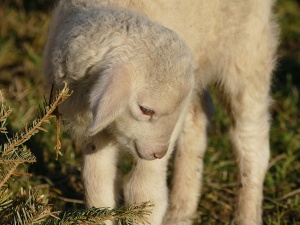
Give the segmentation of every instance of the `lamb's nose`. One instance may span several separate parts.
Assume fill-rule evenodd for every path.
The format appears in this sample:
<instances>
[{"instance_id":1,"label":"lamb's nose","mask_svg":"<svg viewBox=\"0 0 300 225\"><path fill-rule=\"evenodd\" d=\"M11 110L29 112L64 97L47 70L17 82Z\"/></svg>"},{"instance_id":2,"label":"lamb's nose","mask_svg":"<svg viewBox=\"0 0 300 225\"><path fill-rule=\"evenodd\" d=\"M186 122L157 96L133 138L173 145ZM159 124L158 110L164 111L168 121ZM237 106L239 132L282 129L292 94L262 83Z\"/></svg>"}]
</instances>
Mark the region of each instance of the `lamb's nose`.
<instances>
[{"instance_id":1,"label":"lamb's nose","mask_svg":"<svg viewBox=\"0 0 300 225\"><path fill-rule=\"evenodd\" d=\"M167 151L164 152L156 153L153 154L154 158L159 159L160 159L164 157Z\"/></svg>"}]
</instances>

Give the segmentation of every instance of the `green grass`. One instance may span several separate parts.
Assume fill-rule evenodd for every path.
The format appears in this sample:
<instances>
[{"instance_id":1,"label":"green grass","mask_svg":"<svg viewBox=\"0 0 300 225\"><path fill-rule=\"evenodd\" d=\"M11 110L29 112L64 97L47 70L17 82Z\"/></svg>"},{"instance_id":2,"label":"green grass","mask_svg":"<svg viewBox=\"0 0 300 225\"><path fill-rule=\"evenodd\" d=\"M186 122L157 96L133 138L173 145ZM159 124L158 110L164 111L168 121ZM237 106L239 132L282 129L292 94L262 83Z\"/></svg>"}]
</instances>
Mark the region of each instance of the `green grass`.
<instances>
[{"instance_id":1,"label":"green grass","mask_svg":"<svg viewBox=\"0 0 300 225\"><path fill-rule=\"evenodd\" d=\"M300 10L299 1L293 0L279 0L276 9L279 23L282 29L278 68L274 76L274 82L272 87L274 102L272 109L271 150L270 168L266 177L264 191L265 196L263 204L264 212L264 222L271 225L300 224L300 114L299 110L300 106L299 96L300 82ZM35 117L38 106L43 100L45 94L41 79L41 56L48 29L52 1L43 0L32 1L10 0L3 0L0 9L1 18L0 23L0 89L3 96L0 101L5 101L13 110L9 123L10 132L15 132ZM56 209L63 210L71 208L82 208L83 193L80 178L80 154L67 134L62 134L62 148L63 156L55 161L55 124L50 124L47 128L49 133L40 133L29 141L28 145L37 157L37 163L20 168L20 172L28 172L32 175L14 176L14 180L9 183L12 190L17 190L21 187L33 186L49 196ZM210 129L209 145L205 159L204 184L198 213L199 219L195 224L229 224L233 214L237 187L237 170L232 150L227 133L229 120L216 100L216 108ZM4 137L0 135L0 143L4 141ZM125 168L131 167L126 163Z\"/></svg>"}]
</instances>

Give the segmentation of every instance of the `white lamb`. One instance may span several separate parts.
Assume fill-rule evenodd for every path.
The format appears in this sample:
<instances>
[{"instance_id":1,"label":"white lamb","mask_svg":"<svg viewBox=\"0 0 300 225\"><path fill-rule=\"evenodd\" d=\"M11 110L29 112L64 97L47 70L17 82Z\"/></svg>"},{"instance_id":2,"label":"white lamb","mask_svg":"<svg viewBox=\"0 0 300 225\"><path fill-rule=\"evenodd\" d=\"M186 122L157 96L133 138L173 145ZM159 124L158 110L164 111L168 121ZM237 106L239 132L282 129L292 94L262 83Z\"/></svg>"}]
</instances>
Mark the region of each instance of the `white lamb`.
<instances>
[{"instance_id":1,"label":"white lamb","mask_svg":"<svg viewBox=\"0 0 300 225\"><path fill-rule=\"evenodd\" d=\"M58 108L65 123L76 139L81 141L84 162L82 171L87 207L116 207L118 203L117 161L120 151L129 151L135 158L134 166L124 186L125 203L129 205L150 200L155 206L149 219L150 225L187 225L192 223L199 200L204 153L206 148L206 130L208 121L206 113L209 102L204 90L209 83L215 83L220 90L219 95L232 119L231 137L236 153L239 168L240 186L233 224L250 225L262 224L262 212L261 208L263 183L269 160L269 115L271 74L275 63L275 53L277 45L277 27L272 15L273 0L238 0L234 1L214 0L79 0L65 0L59 2L56 9L44 53L44 72L47 83L60 90L66 80L74 94ZM166 182L167 163L175 147L176 153L172 183L169 200Z\"/></svg>"}]
</instances>

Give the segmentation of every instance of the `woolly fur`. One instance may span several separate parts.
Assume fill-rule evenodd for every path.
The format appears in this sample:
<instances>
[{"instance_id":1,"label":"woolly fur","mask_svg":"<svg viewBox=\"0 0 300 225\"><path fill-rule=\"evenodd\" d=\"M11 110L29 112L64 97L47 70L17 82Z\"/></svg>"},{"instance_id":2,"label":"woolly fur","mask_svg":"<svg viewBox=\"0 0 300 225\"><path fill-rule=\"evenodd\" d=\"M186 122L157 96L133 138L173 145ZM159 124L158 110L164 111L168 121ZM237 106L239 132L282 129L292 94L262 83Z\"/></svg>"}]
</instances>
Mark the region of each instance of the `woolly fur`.
<instances>
[{"instance_id":1,"label":"woolly fur","mask_svg":"<svg viewBox=\"0 0 300 225\"><path fill-rule=\"evenodd\" d=\"M87 207L117 207L120 185L117 179L117 161L121 159L120 152L129 151L134 156L135 164L124 185L125 204L131 204L150 200L155 206L149 219L150 225L191 225L197 209L202 180L203 160L207 142L206 131L211 110L211 101L204 89L210 84L215 84L219 92L220 99L232 119L232 124L230 133L238 164L240 185L234 218L231 224L250 225L262 224L262 211L263 183L269 160L269 136L270 118L269 113L271 76L276 60L278 28L272 14L273 0L236 0L232 1L214 0L172 0L65 0L59 2L54 13L52 23L43 56L43 69L47 85L60 89L66 81L74 93L59 109L66 126L81 145L84 160L82 173ZM168 159L176 147L172 185L168 194L166 175Z\"/></svg>"}]
</instances>

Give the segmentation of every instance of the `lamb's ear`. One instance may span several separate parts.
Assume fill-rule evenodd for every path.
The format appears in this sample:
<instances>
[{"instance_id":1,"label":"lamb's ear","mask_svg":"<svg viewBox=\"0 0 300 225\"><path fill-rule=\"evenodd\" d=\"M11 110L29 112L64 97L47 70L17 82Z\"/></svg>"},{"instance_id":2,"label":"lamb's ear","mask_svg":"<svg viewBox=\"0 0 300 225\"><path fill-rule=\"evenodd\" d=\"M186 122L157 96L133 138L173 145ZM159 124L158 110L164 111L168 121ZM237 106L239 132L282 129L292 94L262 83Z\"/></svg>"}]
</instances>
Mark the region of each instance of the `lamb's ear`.
<instances>
[{"instance_id":1,"label":"lamb's ear","mask_svg":"<svg viewBox=\"0 0 300 225\"><path fill-rule=\"evenodd\" d=\"M127 66L123 65L118 65L118 66L111 68L102 71L99 79L93 88L90 95L90 102L93 114L93 119L88 130L88 135L92 136L104 129L108 125L118 116L119 116L127 105L130 97L131 85L131 75Z\"/></svg>"}]
</instances>

